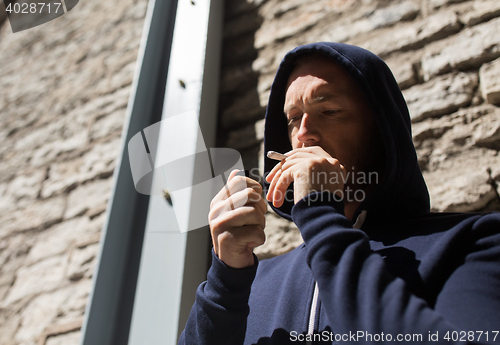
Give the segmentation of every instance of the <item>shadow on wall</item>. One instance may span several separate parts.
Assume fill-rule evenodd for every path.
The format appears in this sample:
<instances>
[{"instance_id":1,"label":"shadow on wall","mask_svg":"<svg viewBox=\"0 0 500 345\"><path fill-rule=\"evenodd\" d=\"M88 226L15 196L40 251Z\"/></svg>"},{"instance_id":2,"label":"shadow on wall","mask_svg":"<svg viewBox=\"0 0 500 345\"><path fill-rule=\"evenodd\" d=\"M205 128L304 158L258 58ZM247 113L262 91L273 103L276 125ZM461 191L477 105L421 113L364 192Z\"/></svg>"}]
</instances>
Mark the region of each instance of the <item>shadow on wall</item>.
<instances>
[{"instance_id":1,"label":"shadow on wall","mask_svg":"<svg viewBox=\"0 0 500 345\"><path fill-rule=\"evenodd\" d=\"M225 1L225 13L224 30L221 65L219 112L217 131L217 137L216 146L233 148L241 153L245 169L249 170L258 166L258 156L260 145L255 128L255 122L265 117L265 107L261 106L257 89L259 73L252 69L252 64L259 54L254 47L255 32L261 27L263 19L258 12L259 6L244 0Z\"/></svg>"}]
</instances>

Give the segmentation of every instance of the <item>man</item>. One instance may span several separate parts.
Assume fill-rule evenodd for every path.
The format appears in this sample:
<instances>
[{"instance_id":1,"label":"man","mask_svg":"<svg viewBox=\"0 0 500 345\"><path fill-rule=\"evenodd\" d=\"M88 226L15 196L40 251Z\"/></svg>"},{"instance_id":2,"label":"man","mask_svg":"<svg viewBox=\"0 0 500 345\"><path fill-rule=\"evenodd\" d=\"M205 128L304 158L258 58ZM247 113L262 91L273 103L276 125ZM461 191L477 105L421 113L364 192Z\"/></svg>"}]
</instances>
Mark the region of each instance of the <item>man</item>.
<instances>
[{"instance_id":1,"label":"man","mask_svg":"<svg viewBox=\"0 0 500 345\"><path fill-rule=\"evenodd\" d=\"M233 172L227 182L230 190L246 179L247 187L229 196L224 189L212 201L209 218L214 248L212 265L205 282L198 289L195 303L179 344L286 344L301 341L330 344L337 342L378 343L405 342L409 343L500 342L500 214L430 214L427 189L418 165L411 137L410 119L406 105L397 84L388 68L378 57L360 48L342 44L319 43L299 47L288 53L280 65L272 87L266 116L265 150L285 153L288 157L280 162L265 159L267 199L278 214L296 222L305 243L287 254L260 263L251 251L264 242L264 216L266 209L259 184Z\"/></svg>"}]
</instances>

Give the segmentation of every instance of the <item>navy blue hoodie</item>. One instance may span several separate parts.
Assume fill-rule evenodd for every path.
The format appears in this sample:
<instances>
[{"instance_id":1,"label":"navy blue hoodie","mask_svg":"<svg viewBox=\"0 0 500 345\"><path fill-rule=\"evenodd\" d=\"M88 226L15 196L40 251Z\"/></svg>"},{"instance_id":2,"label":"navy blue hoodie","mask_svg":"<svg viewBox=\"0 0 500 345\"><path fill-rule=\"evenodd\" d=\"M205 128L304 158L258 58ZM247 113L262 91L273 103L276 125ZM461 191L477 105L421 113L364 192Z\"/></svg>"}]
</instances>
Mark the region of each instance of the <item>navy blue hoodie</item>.
<instances>
[{"instance_id":1,"label":"navy blue hoodie","mask_svg":"<svg viewBox=\"0 0 500 345\"><path fill-rule=\"evenodd\" d=\"M406 104L392 73L381 59L366 50L344 44L316 43L296 48L287 54L280 65L272 87L266 116L265 135L265 151L287 152L291 150L283 108L287 81L296 58L307 53L319 53L337 63L353 78L369 104L384 141L386 164L379 183L358 208L353 218L360 220L354 225L344 215L343 204L330 197L327 192L310 194L294 205L290 202L275 210L282 217L293 220L300 230L305 243L285 255L255 263L252 267L237 269L229 268L215 256L205 282L198 288L195 302L179 344L237 345L242 344L295 344L313 340L315 344L354 342L358 344L403 342L412 343L500 343L500 214L472 214L430 213L428 192L418 165L411 135L411 124ZM265 159L265 171L269 172L277 162Z\"/></svg>"}]
</instances>

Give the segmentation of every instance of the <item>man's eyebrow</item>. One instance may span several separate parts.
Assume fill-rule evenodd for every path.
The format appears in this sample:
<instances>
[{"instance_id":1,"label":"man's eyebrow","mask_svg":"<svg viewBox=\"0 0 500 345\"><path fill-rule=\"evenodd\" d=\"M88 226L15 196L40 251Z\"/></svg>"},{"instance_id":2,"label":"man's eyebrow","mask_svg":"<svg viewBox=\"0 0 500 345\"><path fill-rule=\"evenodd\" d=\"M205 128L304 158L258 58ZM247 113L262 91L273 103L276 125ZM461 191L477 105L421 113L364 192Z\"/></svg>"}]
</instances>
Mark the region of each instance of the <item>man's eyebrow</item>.
<instances>
[{"instance_id":1,"label":"man's eyebrow","mask_svg":"<svg viewBox=\"0 0 500 345\"><path fill-rule=\"evenodd\" d=\"M298 107L292 104L293 105L285 106L284 109L284 113L285 117L291 110L298 108Z\"/></svg>"},{"instance_id":2,"label":"man's eyebrow","mask_svg":"<svg viewBox=\"0 0 500 345\"><path fill-rule=\"evenodd\" d=\"M339 97L329 93L325 93L327 94L319 94L313 97L310 103L311 104L317 104L330 101L339 98ZM292 110L298 108L298 107L293 104L284 107L284 113L285 115Z\"/></svg>"},{"instance_id":3,"label":"man's eyebrow","mask_svg":"<svg viewBox=\"0 0 500 345\"><path fill-rule=\"evenodd\" d=\"M333 99L338 98L332 94L328 93L329 94L320 94L313 97L312 100L311 104L316 104L333 100Z\"/></svg>"}]
</instances>

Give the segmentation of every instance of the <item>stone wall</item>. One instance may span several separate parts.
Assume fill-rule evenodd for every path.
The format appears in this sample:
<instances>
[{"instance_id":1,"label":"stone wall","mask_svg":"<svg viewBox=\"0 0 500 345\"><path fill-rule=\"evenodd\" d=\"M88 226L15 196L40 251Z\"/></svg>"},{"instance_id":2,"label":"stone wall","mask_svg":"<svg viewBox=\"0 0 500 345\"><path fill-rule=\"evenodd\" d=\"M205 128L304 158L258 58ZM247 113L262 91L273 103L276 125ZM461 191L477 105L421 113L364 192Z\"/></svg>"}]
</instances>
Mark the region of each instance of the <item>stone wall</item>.
<instances>
[{"instance_id":1,"label":"stone wall","mask_svg":"<svg viewBox=\"0 0 500 345\"><path fill-rule=\"evenodd\" d=\"M148 0L117 0L111 1L85 0L67 14L44 25L13 34L7 18L0 30L0 194L0 345L73 345L79 343L81 324L89 293L106 205L112 182L111 178L118 154L121 134Z\"/></svg>"},{"instance_id":2,"label":"stone wall","mask_svg":"<svg viewBox=\"0 0 500 345\"><path fill-rule=\"evenodd\" d=\"M0 345L78 345L83 314L88 296L115 163L147 4L147 0L116 0L112 2L85 0L65 16L36 28L13 34L7 21L0 29L0 181ZM407 98L414 122L414 137L421 165L431 192L433 209L451 211L500 210L500 202L492 184L500 179L500 85L500 5L499 1L415 0L400 1L380 0L227 0L222 65L218 146L237 148L241 152L247 169L262 167L263 118L269 90L276 68L284 53L297 45L320 40L330 40L357 44L372 50L388 62ZM286 252L301 243L300 235L293 225L269 213L267 221L267 243L257 251L264 258Z\"/></svg>"},{"instance_id":3,"label":"stone wall","mask_svg":"<svg viewBox=\"0 0 500 345\"><path fill-rule=\"evenodd\" d=\"M221 80L221 115L219 129L219 145L235 148L241 151L247 169L262 167L263 118L271 84L278 65L285 53L298 45L318 41L332 41L350 43L369 49L384 59L391 68L408 103L412 118L414 140L421 166L431 194L432 209L436 211L477 211L500 210L499 184L500 176L500 2L496 0L463 1L459 0L286 0L239 0L227 2L223 66ZM267 243L256 250L259 257L266 258L289 251L302 242L300 235L294 225L279 218L270 210L267 216Z\"/></svg>"}]
</instances>

